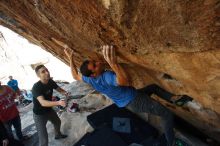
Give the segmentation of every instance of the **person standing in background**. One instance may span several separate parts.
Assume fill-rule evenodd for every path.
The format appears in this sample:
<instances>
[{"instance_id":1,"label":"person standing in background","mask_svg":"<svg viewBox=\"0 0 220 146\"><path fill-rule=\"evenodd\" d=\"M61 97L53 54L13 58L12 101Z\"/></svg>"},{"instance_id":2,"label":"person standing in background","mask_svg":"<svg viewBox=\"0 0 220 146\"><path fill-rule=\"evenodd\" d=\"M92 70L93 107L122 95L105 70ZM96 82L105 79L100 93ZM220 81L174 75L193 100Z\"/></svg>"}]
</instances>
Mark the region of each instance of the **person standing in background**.
<instances>
[{"instance_id":1,"label":"person standing in background","mask_svg":"<svg viewBox=\"0 0 220 146\"><path fill-rule=\"evenodd\" d=\"M22 141L23 139L23 137L21 129L21 122L19 112L14 101L14 100L16 96L15 92L8 86L6 85L1 85L1 81L0 83L0 120L4 125L7 130L8 136L12 138L13 138L12 128L12 124L15 129L16 134L19 140Z\"/></svg>"},{"instance_id":2,"label":"person standing in background","mask_svg":"<svg viewBox=\"0 0 220 146\"><path fill-rule=\"evenodd\" d=\"M7 84L8 86L12 88L19 98L19 101L21 101L21 94L20 90L18 86L18 81L12 78L14 77L10 76L9 75L9 80Z\"/></svg>"}]
</instances>

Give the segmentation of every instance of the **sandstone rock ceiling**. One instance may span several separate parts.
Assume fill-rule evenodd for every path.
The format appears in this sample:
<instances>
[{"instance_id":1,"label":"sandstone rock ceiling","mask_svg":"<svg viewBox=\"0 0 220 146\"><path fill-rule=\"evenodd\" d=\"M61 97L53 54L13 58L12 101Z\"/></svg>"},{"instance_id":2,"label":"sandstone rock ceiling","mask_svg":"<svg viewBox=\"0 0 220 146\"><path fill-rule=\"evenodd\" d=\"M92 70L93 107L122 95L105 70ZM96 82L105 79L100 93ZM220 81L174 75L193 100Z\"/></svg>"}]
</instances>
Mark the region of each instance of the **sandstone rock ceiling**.
<instances>
[{"instance_id":1,"label":"sandstone rock ceiling","mask_svg":"<svg viewBox=\"0 0 220 146\"><path fill-rule=\"evenodd\" d=\"M69 63L63 52L63 47L58 44L56 40L62 41L67 44L74 50L78 67L85 58L101 58L100 45L107 44L114 44L117 49L117 53L121 62L129 74L133 82L134 86L138 88L151 83L156 83L176 94L186 94L194 98L199 105L190 107L181 108L173 106L161 101L166 106L204 132L219 141L220 137L220 52L219 48L220 44L220 0L64 0L0 0L0 24L5 26L13 30L51 53L66 63Z\"/></svg>"}]
</instances>

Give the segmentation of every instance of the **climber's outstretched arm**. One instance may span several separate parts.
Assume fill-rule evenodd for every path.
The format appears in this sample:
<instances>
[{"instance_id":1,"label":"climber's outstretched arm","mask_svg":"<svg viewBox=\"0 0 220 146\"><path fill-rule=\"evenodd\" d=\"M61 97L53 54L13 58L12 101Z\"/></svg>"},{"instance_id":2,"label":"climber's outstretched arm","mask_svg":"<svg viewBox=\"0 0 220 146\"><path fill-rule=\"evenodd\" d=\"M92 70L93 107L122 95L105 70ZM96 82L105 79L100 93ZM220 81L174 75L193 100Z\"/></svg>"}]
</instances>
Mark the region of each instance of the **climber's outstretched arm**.
<instances>
[{"instance_id":1,"label":"climber's outstretched arm","mask_svg":"<svg viewBox=\"0 0 220 146\"><path fill-rule=\"evenodd\" d=\"M74 79L77 80L81 81L82 79L82 75L77 71L77 67L76 66L73 57L74 59L73 50L68 47L66 47L64 51L67 56L69 59L71 71L71 73Z\"/></svg>"},{"instance_id":2,"label":"climber's outstretched arm","mask_svg":"<svg viewBox=\"0 0 220 146\"><path fill-rule=\"evenodd\" d=\"M115 48L112 46L110 46L106 45L102 47L103 51L103 55L105 59L108 63L114 72L115 72L116 76L116 80L118 85L121 86L130 86L130 81L127 75L127 74L123 68L117 61L116 52L115 53Z\"/></svg>"}]
</instances>

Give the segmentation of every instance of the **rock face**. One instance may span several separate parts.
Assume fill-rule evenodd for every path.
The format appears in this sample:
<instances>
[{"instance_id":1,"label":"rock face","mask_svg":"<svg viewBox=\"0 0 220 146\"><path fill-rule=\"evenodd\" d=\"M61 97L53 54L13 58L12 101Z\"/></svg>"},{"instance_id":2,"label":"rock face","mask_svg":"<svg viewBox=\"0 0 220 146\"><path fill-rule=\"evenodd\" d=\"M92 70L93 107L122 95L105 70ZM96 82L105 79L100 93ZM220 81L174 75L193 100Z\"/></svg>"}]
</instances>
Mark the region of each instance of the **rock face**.
<instances>
[{"instance_id":1,"label":"rock face","mask_svg":"<svg viewBox=\"0 0 220 146\"><path fill-rule=\"evenodd\" d=\"M1 0L0 5L0 24L1 24L13 30L26 38L30 41L42 47L53 54L58 58L67 63L69 63L63 51L63 47L58 44L56 40L62 41L70 46L75 51L75 60L78 67L85 58L101 58L100 45L107 44L114 44L117 49L117 53L120 61L129 74L134 86L139 88L151 83L155 83L176 94L186 94L194 98L197 103L185 108L181 108L170 106L162 100L163 103L180 116L214 138L219 141L220 137L220 49L220 4L219 0L196 0L192 1L164 0L86 0L67 0L63 1L49 0Z\"/></svg>"}]
</instances>

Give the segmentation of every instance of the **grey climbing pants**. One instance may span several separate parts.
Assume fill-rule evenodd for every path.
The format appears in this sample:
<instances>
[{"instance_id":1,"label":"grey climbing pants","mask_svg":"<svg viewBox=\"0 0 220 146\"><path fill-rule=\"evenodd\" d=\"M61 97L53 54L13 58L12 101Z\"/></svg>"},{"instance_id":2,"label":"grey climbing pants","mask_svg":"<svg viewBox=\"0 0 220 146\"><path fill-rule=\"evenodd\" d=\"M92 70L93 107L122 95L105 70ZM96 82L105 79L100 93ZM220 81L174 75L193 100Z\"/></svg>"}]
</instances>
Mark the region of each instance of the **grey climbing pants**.
<instances>
[{"instance_id":1,"label":"grey climbing pants","mask_svg":"<svg viewBox=\"0 0 220 146\"><path fill-rule=\"evenodd\" d=\"M151 94L155 94L162 98L166 100L168 100L174 95L165 90L155 84L153 84L140 89L138 89L138 93L134 100L127 105L127 108L132 110L135 112L144 112L155 115L159 116L161 119L163 130L165 134L166 139L168 144L168 146L171 146L174 140L173 121L173 114L165 107L161 104L150 97Z\"/></svg>"},{"instance_id":2,"label":"grey climbing pants","mask_svg":"<svg viewBox=\"0 0 220 146\"><path fill-rule=\"evenodd\" d=\"M61 121L58 116L54 110L52 110L42 115L36 115L34 112L33 115L35 123L39 138L39 145L42 146L48 146L48 135L46 125L49 120L52 124L53 124L55 133L55 137L56 136L62 133L60 131Z\"/></svg>"}]
</instances>

